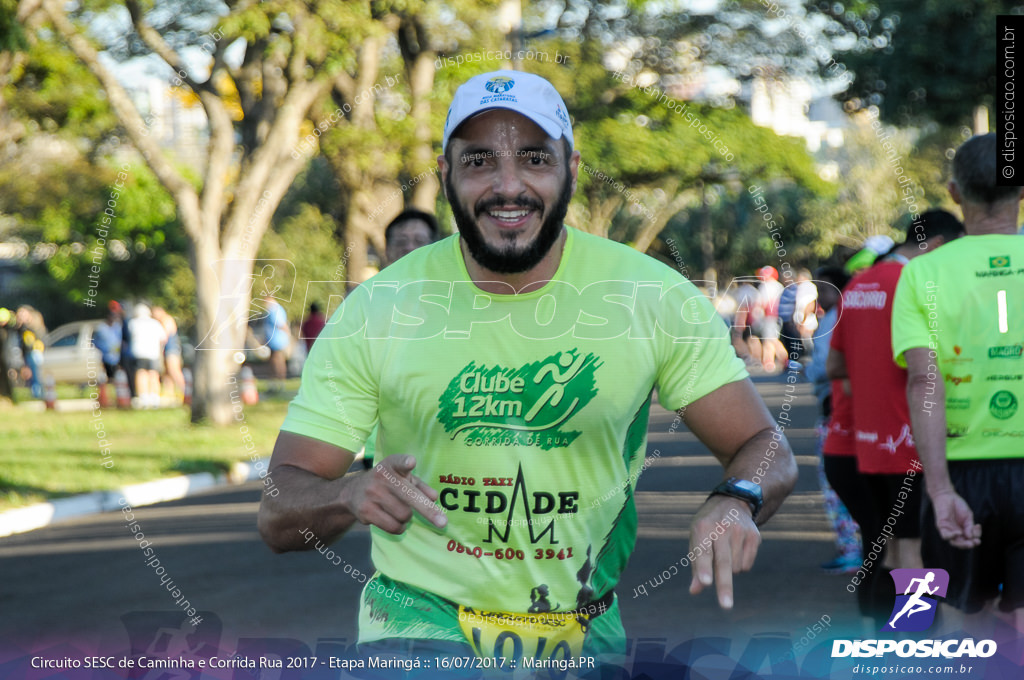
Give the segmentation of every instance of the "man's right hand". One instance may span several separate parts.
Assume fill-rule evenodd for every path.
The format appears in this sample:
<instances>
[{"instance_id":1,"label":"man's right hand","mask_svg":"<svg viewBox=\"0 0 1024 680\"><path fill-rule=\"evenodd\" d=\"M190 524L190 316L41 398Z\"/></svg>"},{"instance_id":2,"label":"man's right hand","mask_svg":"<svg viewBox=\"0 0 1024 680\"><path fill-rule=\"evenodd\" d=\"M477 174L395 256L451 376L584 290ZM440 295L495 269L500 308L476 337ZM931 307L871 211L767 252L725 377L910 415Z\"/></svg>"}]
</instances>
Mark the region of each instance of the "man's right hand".
<instances>
[{"instance_id":1,"label":"man's right hand","mask_svg":"<svg viewBox=\"0 0 1024 680\"><path fill-rule=\"evenodd\" d=\"M965 549L977 547L981 541L981 525L974 523L973 513L967 502L954 491L950 490L934 495L931 500L935 513L935 523L941 537L955 547Z\"/></svg>"},{"instance_id":2,"label":"man's right hand","mask_svg":"<svg viewBox=\"0 0 1024 680\"><path fill-rule=\"evenodd\" d=\"M341 499L343 504L361 524L376 526L391 534L400 534L404 532L415 511L436 527L443 528L447 523L447 516L435 503L439 494L419 478L411 473L416 464L416 458L410 455L392 455L378 462L372 469L354 476L344 488Z\"/></svg>"}]
</instances>

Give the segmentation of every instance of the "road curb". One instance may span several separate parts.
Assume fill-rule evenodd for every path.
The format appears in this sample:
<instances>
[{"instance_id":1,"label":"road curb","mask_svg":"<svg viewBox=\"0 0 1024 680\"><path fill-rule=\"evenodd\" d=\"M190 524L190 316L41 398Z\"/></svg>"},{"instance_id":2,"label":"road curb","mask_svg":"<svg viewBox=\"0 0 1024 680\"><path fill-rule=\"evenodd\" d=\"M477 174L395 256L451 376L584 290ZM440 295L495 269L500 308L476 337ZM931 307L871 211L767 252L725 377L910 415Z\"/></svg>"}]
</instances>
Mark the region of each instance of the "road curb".
<instances>
[{"instance_id":1,"label":"road curb","mask_svg":"<svg viewBox=\"0 0 1024 680\"><path fill-rule=\"evenodd\" d=\"M124 499L131 506L138 507L187 497L220 486L236 485L261 478L259 472L267 469L270 457L265 457L253 462L235 462L227 474L198 473L161 479L122 487L118 489L93 492L36 504L0 513L0 537L32 531L66 519L116 510L122 507L120 500Z\"/></svg>"}]
</instances>

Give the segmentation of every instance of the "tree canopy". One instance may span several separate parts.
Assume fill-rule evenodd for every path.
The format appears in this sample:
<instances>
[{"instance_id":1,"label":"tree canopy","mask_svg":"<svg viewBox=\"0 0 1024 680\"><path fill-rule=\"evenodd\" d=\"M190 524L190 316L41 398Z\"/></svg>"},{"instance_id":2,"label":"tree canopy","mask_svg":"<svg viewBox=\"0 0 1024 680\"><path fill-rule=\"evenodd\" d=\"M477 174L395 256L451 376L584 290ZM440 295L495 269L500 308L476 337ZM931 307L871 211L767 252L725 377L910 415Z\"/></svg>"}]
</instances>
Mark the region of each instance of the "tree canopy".
<instances>
[{"instance_id":1,"label":"tree canopy","mask_svg":"<svg viewBox=\"0 0 1024 680\"><path fill-rule=\"evenodd\" d=\"M996 87L996 15L1024 13L1024 6L993 0L930 0L926 2L876 1L857 0L853 2L806 2L808 10L830 20L829 30L840 58L856 76L845 97L851 110L877 106L883 120L902 126L919 125L932 122L945 126L970 125L975 110L979 105L991 108Z\"/></svg>"}]
</instances>

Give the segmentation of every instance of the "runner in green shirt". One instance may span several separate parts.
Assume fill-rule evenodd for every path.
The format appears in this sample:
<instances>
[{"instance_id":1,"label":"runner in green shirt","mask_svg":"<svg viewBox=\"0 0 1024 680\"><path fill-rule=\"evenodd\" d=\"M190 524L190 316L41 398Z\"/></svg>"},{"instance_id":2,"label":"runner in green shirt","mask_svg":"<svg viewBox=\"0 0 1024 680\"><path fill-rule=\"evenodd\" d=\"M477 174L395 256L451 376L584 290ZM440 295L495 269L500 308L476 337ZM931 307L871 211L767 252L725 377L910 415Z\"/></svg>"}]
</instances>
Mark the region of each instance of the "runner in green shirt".
<instances>
[{"instance_id":1,"label":"runner in green shirt","mask_svg":"<svg viewBox=\"0 0 1024 680\"><path fill-rule=\"evenodd\" d=\"M1024 485L1024 412L1019 407L1024 395L1024 241L1017 232L1018 205L1024 189L997 185L997 141L994 133L970 138L955 154L950 192L963 211L966 236L906 264L899 282L893 306L893 352L896 362L908 368L908 394L914 440L922 462L928 498L922 517L922 554L925 567L945 568L951 576L946 601L971 614L999 597L1002 611L1016 611L1018 630L1024 630L1024 511L1018 497Z\"/></svg>"},{"instance_id":2,"label":"runner in green shirt","mask_svg":"<svg viewBox=\"0 0 1024 680\"><path fill-rule=\"evenodd\" d=\"M372 651L399 649L403 641L416 640L418 652L473 653L485 658L570 658L624 650L624 637L613 590L635 544L637 521L633 491L644 462L649 404L654 389L666 409L683 409L686 424L722 462L726 479L700 508L690 533L695 555L691 593L715 584L721 606L732 607L732 573L751 569L760 540L756 524L770 517L796 482L792 452L735 356L726 328L701 292L676 272L629 248L564 226L580 160L564 103L549 82L532 74L504 71L477 76L459 88L449 111L438 168L460 233L413 252L356 290L338 310L315 344L273 454L270 471L281 493L260 506L260 533L275 550L310 549L309 535L329 543L357 522L371 525L375 576L365 587L360 608L360 647ZM376 423L378 462L372 470L344 475Z\"/></svg>"},{"instance_id":3,"label":"runner in green shirt","mask_svg":"<svg viewBox=\"0 0 1024 680\"><path fill-rule=\"evenodd\" d=\"M440 235L439 226L434 215L417 209L406 209L390 221L385 230L385 242L384 267L389 266L413 251L436 241ZM368 469L373 466L376 453L376 428L368 437L364 446L362 460L364 467Z\"/></svg>"}]
</instances>

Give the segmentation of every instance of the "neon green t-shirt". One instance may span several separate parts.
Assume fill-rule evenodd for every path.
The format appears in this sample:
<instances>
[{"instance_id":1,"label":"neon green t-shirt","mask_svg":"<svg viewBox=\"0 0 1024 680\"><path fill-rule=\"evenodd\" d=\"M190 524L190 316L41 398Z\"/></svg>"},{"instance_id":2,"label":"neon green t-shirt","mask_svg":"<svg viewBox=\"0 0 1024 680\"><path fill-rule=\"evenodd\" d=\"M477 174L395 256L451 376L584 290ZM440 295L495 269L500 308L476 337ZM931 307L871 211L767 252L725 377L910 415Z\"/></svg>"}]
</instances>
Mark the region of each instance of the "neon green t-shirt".
<instances>
[{"instance_id":1,"label":"neon green t-shirt","mask_svg":"<svg viewBox=\"0 0 1024 680\"><path fill-rule=\"evenodd\" d=\"M650 397L656 386L661 404L674 411L747 374L730 343L727 328L700 291L672 269L626 246L569 228L560 264L552 280L539 290L519 295L486 293L470 281L456 235L415 251L356 289L327 323L306 362L300 389L281 428L356 451L378 421L376 457L410 453L418 459L414 473L439 492L438 505L447 512L448 525L439 531L417 515L401 536L372 530L372 557L375 567L386 576L475 609L526 613L569 611L600 597L614 587L635 545L637 521L633 492L644 459Z\"/></svg>"},{"instance_id":2,"label":"neon green t-shirt","mask_svg":"<svg viewBox=\"0 0 1024 680\"><path fill-rule=\"evenodd\" d=\"M1020 235L966 236L910 261L903 270L894 301L892 321L894 359L901 366L907 366L903 354L910 348L934 349L940 379L944 381L947 430L947 460L1024 458L1024 414L1019 407L1024 393L1024 239Z\"/></svg>"}]
</instances>

